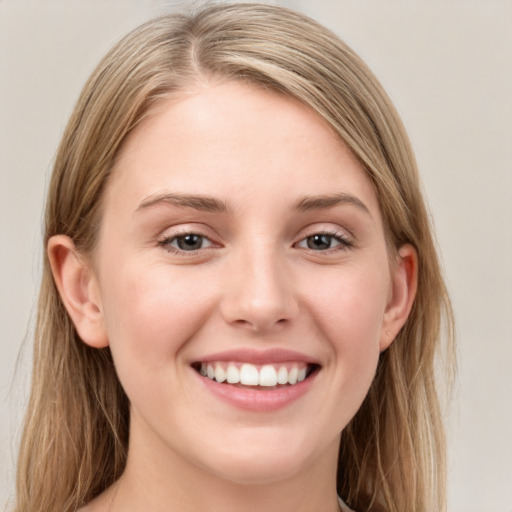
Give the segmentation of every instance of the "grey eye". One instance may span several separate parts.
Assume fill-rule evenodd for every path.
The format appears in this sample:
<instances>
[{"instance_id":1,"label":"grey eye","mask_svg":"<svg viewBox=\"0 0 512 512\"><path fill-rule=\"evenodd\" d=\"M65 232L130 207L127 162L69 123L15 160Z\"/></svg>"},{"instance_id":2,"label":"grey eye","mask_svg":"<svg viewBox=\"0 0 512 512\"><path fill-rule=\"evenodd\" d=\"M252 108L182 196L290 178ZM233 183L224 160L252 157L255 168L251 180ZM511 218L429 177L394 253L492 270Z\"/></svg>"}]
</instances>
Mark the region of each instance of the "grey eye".
<instances>
[{"instance_id":1,"label":"grey eye","mask_svg":"<svg viewBox=\"0 0 512 512\"><path fill-rule=\"evenodd\" d=\"M197 234L189 233L191 234L182 235L175 237L171 243L171 245L174 245L181 250L186 251L192 251L197 250L203 248L206 239L202 236Z\"/></svg>"},{"instance_id":2,"label":"grey eye","mask_svg":"<svg viewBox=\"0 0 512 512\"><path fill-rule=\"evenodd\" d=\"M332 243L336 241L333 236L324 234L318 234L307 238L307 242L308 248L315 250L324 250L328 249L332 247Z\"/></svg>"},{"instance_id":3,"label":"grey eye","mask_svg":"<svg viewBox=\"0 0 512 512\"><path fill-rule=\"evenodd\" d=\"M340 245L342 242L339 238L333 235L323 233L319 233L314 235L306 237L306 238L299 242L298 247L305 248L316 251L324 251Z\"/></svg>"},{"instance_id":4,"label":"grey eye","mask_svg":"<svg viewBox=\"0 0 512 512\"><path fill-rule=\"evenodd\" d=\"M195 233L186 233L182 235L172 236L166 238L159 242L159 245L172 252L192 252L207 248L215 244L205 236Z\"/></svg>"}]
</instances>

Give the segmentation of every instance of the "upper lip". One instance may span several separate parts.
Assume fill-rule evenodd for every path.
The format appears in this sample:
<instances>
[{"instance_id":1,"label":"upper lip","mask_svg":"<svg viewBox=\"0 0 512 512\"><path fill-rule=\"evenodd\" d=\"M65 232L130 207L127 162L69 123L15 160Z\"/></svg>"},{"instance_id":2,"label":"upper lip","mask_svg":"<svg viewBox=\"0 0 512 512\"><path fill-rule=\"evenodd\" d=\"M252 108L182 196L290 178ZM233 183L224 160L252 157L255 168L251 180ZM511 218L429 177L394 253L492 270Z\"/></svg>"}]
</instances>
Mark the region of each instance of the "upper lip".
<instances>
[{"instance_id":1,"label":"upper lip","mask_svg":"<svg viewBox=\"0 0 512 512\"><path fill-rule=\"evenodd\" d=\"M218 361L228 361L250 363L259 365L276 363L293 362L305 362L308 364L320 364L315 358L302 353L286 349L279 348L260 350L241 348L218 352L206 355L194 361L196 363L200 362L203 363Z\"/></svg>"}]
</instances>

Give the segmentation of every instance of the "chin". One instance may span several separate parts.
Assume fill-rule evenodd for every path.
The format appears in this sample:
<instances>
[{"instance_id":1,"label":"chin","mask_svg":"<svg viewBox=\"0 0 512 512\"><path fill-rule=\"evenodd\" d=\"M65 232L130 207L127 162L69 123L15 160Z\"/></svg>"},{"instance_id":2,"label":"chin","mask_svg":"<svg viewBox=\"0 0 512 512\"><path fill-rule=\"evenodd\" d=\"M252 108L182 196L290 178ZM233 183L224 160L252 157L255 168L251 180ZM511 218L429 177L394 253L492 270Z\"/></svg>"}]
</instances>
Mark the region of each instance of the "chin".
<instances>
[{"instance_id":1,"label":"chin","mask_svg":"<svg viewBox=\"0 0 512 512\"><path fill-rule=\"evenodd\" d=\"M258 460L235 460L222 464L218 464L209 471L222 479L240 485L269 485L278 483L293 478L293 476L301 472L302 467L306 464L301 464L301 460L294 457L286 457L278 456L271 459L267 457L259 457Z\"/></svg>"},{"instance_id":2,"label":"chin","mask_svg":"<svg viewBox=\"0 0 512 512\"><path fill-rule=\"evenodd\" d=\"M289 479L307 469L317 457L322 456L314 450L309 450L306 442L292 439L289 435L287 439L259 440L259 442L240 443L238 448L233 444L226 446L207 461L205 465L209 472L214 474L223 479L237 484L254 485L267 485L280 482Z\"/></svg>"}]
</instances>

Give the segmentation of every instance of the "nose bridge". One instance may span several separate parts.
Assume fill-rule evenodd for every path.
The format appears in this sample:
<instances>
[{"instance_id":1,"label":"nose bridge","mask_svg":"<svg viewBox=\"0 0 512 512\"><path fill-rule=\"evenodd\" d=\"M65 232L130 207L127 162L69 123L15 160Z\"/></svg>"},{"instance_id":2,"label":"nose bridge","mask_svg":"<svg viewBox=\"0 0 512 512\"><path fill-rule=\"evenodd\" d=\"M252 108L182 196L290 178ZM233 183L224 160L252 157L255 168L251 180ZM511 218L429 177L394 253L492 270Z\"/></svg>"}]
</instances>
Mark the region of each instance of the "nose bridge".
<instances>
[{"instance_id":1,"label":"nose bridge","mask_svg":"<svg viewBox=\"0 0 512 512\"><path fill-rule=\"evenodd\" d=\"M266 331L278 324L282 324L292 319L299 311L294 297L292 280L286 264L285 257L280 253L275 244L270 243L260 244L249 244L235 254L231 260L229 271L229 281L223 301L223 313L226 321L257 331Z\"/></svg>"}]
</instances>

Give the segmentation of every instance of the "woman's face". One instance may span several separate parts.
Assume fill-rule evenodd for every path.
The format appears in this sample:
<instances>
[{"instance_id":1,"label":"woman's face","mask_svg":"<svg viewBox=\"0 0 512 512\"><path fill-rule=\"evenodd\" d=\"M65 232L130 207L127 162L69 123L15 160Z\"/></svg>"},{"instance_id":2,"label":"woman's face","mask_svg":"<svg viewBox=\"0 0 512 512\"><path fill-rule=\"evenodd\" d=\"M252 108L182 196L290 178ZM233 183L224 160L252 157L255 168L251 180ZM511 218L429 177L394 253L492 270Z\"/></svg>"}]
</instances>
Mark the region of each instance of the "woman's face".
<instances>
[{"instance_id":1,"label":"woman's face","mask_svg":"<svg viewBox=\"0 0 512 512\"><path fill-rule=\"evenodd\" d=\"M374 376L379 355L399 330L394 313L399 270L391 270L378 203L372 184L360 165L322 119L295 100L239 83L230 82L205 86L158 107L128 139L107 188L98 248L94 260L94 282L105 331L121 382L131 402L131 456L170 461L240 482L268 482L285 478L316 464L335 467L340 432L359 409Z\"/></svg>"}]
</instances>

